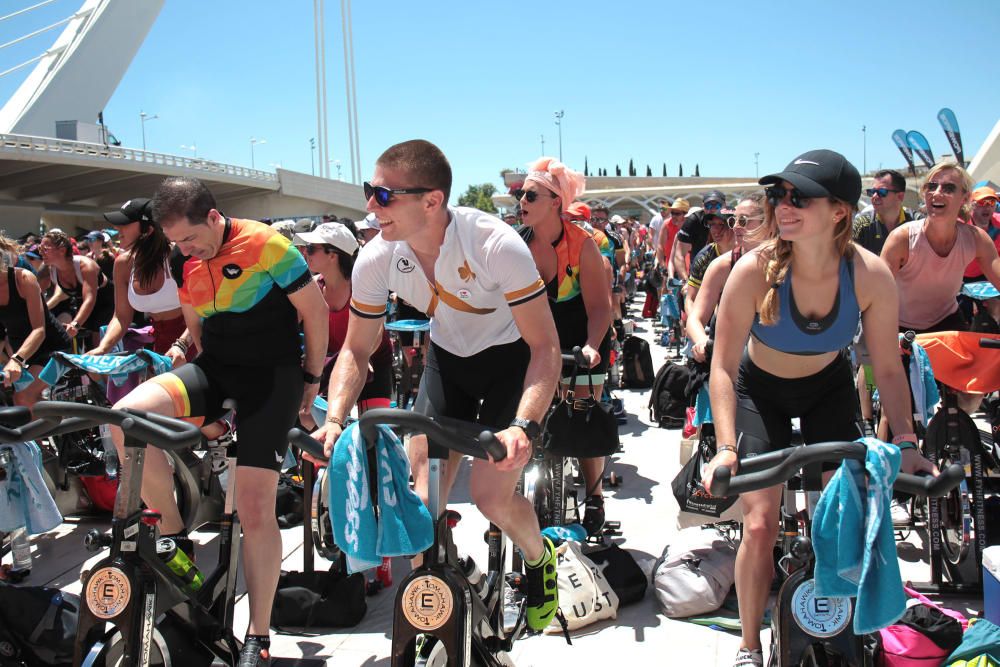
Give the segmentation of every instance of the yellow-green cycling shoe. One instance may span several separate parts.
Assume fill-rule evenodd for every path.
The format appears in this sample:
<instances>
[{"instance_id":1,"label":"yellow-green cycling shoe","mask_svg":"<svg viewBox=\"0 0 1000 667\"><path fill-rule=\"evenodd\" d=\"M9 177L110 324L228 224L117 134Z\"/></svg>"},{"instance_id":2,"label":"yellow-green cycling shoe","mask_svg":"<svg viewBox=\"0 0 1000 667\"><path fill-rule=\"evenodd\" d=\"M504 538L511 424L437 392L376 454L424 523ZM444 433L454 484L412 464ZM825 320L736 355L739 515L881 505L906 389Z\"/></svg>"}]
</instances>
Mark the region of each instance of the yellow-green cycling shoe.
<instances>
[{"instance_id":1,"label":"yellow-green cycling shoe","mask_svg":"<svg viewBox=\"0 0 1000 667\"><path fill-rule=\"evenodd\" d=\"M557 580L557 560L554 546L548 538L543 536L544 554L540 563L535 566L526 565L526 618L528 627L531 631L539 632L549 625L559 608Z\"/></svg>"}]
</instances>

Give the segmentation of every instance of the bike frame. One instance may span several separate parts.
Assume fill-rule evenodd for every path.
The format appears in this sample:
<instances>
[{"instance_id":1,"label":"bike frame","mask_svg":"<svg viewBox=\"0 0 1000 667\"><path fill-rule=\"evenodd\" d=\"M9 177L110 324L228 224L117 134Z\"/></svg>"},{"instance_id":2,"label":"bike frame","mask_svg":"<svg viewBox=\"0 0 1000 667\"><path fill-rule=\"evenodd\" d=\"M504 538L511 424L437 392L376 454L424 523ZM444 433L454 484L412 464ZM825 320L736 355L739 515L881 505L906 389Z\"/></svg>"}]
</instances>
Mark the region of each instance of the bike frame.
<instances>
[{"instance_id":1,"label":"bike frame","mask_svg":"<svg viewBox=\"0 0 1000 667\"><path fill-rule=\"evenodd\" d=\"M179 584L177 577L160 559L155 551L158 534L157 520L141 510L141 489L147 444L126 434L119 492L116 498L108 556L97 563L85 577L73 665L96 665L118 630L123 643L122 665L146 666L150 664L156 620L164 613L190 630L190 638L226 664L236 664L242 646L232 633L241 537L239 521L235 508L236 461L234 444L227 451L231 471L223 515L220 522L220 548L218 565L196 594ZM114 626L111 631L105 632L107 622Z\"/></svg>"}]
</instances>

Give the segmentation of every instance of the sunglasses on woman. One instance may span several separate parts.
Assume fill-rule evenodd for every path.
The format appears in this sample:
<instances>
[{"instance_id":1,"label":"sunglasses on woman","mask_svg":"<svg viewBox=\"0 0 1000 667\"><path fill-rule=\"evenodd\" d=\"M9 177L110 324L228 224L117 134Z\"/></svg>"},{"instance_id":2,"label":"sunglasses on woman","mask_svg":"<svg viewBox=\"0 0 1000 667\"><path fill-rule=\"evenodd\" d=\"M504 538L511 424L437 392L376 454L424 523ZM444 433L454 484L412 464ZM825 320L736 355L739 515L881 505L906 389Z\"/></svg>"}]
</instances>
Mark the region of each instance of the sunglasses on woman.
<instances>
[{"instance_id":1,"label":"sunglasses on woman","mask_svg":"<svg viewBox=\"0 0 1000 667\"><path fill-rule=\"evenodd\" d=\"M809 206L812 198L804 196L795 188L788 190L781 186L773 186L765 189L765 194L769 203L772 208L777 208L779 204L783 202L787 196L791 205L795 208L802 209Z\"/></svg>"},{"instance_id":2,"label":"sunglasses on woman","mask_svg":"<svg viewBox=\"0 0 1000 667\"><path fill-rule=\"evenodd\" d=\"M520 201L523 199L530 203L534 203L540 195L538 191L528 191L521 189L517 189L519 190L515 190L513 194L516 200Z\"/></svg>"},{"instance_id":3,"label":"sunglasses on woman","mask_svg":"<svg viewBox=\"0 0 1000 667\"><path fill-rule=\"evenodd\" d=\"M334 250L330 247L325 245L310 244L304 245L304 250L305 254L311 256L317 252L321 252L328 253Z\"/></svg>"},{"instance_id":4,"label":"sunglasses on woman","mask_svg":"<svg viewBox=\"0 0 1000 667\"><path fill-rule=\"evenodd\" d=\"M382 207L388 206L394 195L405 194L421 194L431 192L432 188L400 188L394 189L381 186L374 186L369 182L364 182L363 187L366 200L370 200L374 197L377 204Z\"/></svg>"},{"instance_id":5,"label":"sunglasses on woman","mask_svg":"<svg viewBox=\"0 0 1000 667\"><path fill-rule=\"evenodd\" d=\"M757 216L751 217L742 215L740 216L731 216L727 218L726 223L730 229L737 227L743 228L747 226L750 221L763 221L763 216Z\"/></svg>"},{"instance_id":6,"label":"sunglasses on woman","mask_svg":"<svg viewBox=\"0 0 1000 667\"><path fill-rule=\"evenodd\" d=\"M705 202L703 206L704 210L709 211L718 211L723 208L723 204L720 202Z\"/></svg>"},{"instance_id":7,"label":"sunglasses on woman","mask_svg":"<svg viewBox=\"0 0 1000 667\"><path fill-rule=\"evenodd\" d=\"M952 195L956 193L958 189L958 185L953 183L940 183L932 181L926 183L924 187L925 191L929 193L935 192L939 190L946 195Z\"/></svg>"}]
</instances>

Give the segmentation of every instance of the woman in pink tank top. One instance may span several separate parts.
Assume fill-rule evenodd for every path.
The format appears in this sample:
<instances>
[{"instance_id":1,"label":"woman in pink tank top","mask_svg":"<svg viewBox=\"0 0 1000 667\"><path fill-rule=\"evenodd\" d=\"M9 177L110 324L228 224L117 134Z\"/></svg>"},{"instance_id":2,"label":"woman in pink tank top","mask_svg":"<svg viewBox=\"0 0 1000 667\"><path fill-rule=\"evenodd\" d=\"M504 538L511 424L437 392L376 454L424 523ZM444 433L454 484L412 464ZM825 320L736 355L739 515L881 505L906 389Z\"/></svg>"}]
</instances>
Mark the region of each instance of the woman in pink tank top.
<instances>
[{"instance_id":1,"label":"woman in pink tank top","mask_svg":"<svg viewBox=\"0 0 1000 667\"><path fill-rule=\"evenodd\" d=\"M921 332L967 329L967 323L958 308L957 298L962 286L964 270L973 259L977 259L987 279L1000 289L1000 258L993 242L981 228L961 223L959 216L967 217L972 181L965 169L951 159L937 163L927 175L921 191L927 213L926 218L901 225L891 232L881 254L895 276L899 294L899 325L901 331L910 330Z\"/></svg>"}]
</instances>

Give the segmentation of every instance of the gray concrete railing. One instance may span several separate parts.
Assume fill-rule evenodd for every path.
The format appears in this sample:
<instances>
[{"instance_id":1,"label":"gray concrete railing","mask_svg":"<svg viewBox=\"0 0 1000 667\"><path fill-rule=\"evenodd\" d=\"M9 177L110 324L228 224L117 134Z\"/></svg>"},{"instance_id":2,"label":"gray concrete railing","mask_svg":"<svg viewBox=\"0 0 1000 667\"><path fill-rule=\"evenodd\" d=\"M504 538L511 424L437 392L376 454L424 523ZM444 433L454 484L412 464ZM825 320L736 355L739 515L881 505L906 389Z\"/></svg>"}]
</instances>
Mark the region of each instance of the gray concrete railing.
<instances>
[{"instance_id":1,"label":"gray concrete railing","mask_svg":"<svg viewBox=\"0 0 1000 667\"><path fill-rule=\"evenodd\" d=\"M52 138L10 134L0 134L0 153L52 153L77 156L112 161L121 161L139 165L160 165L168 167L188 169L214 174L222 174L241 177L266 182L277 182L277 174L236 165L224 164L195 157L179 156L123 147Z\"/></svg>"}]
</instances>

